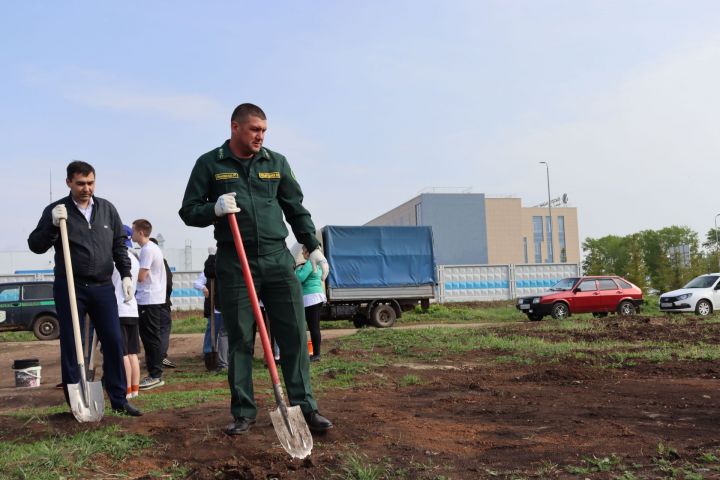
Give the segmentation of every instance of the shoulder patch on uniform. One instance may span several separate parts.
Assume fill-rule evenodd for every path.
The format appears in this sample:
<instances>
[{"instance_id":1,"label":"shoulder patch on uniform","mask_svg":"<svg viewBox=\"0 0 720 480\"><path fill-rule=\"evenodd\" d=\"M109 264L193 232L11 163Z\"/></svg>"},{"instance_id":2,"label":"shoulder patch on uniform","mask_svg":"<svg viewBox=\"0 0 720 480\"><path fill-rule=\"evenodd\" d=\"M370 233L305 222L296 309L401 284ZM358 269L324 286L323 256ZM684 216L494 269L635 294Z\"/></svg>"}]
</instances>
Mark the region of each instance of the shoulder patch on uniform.
<instances>
[{"instance_id":1,"label":"shoulder patch on uniform","mask_svg":"<svg viewBox=\"0 0 720 480\"><path fill-rule=\"evenodd\" d=\"M221 146L218 150L218 159L223 159L224 157L224 150Z\"/></svg>"},{"instance_id":2,"label":"shoulder patch on uniform","mask_svg":"<svg viewBox=\"0 0 720 480\"><path fill-rule=\"evenodd\" d=\"M236 172L223 172L219 173L215 173L215 180L219 181L222 180L235 179L239 178L239 174Z\"/></svg>"},{"instance_id":3,"label":"shoulder patch on uniform","mask_svg":"<svg viewBox=\"0 0 720 480\"><path fill-rule=\"evenodd\" d=\"M258 175L260 179L281 179L280 172L275 171L277 172L259 172Z\"/></svg>"}]
</instances>

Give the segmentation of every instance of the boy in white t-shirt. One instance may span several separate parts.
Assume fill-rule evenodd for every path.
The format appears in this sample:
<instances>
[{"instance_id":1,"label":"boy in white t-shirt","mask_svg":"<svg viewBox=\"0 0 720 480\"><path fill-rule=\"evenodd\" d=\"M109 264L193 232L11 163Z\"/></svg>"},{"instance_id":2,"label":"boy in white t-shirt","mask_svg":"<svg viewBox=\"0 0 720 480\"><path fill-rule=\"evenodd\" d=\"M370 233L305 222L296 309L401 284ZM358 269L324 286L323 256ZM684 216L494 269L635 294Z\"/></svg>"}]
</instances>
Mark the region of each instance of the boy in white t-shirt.
<instances>
[{"instance_id":1,"label":"boy in white t-shirt","mask_svg":"<svg viewBox=\"0 0 720 480\"><path fill-rule=\"evenodd\" d=\"M145 351L145 359L148 375L140 384L139 388L145 390L164 385L162 361L163 357L162 340L161 336L163 330L171 320L169 312L165 307L166 297L166 276L162 252L159 246L148 240L152 231L152 226L148 220L138 219L132 223L132 240L141 246L137 289L136 296L139 312L139 325L140 335Z\"/></svg>"},{"instance_id":2,"label":"boy in white t-shirt","mask_svg":"<svg viewBox=\"0 0 720 480\"><path fill-rule=\"evenodd\" d=\"M120 275L118 271L114 269L112 279L114 285L124 349L124 362L127 380L127 391L126 398L133 398L138 396L140 376L138 356L140 352L139 321L138 307L135 297L132 297L126 302L124 297ZM139 272L139 262L135 254L132 250L133 246L131 241L132 229L128 226L123 224L123 231L127 237L126 241L127 253L131 263L131 273L133 288L137 290L137 280Z\"/></svg>"}]
</instances>

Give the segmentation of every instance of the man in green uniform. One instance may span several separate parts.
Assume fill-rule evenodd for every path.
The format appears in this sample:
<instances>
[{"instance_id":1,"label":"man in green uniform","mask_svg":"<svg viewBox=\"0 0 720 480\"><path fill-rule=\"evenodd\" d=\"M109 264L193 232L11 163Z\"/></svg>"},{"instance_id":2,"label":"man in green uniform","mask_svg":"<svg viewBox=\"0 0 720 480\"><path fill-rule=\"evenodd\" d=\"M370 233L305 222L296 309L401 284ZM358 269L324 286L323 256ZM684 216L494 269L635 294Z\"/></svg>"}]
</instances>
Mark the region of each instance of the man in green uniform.
<instances>
[{"instance_id":1,"label":"man in green uniform","mask_svg":"<svg viewBox=\"0 0 720 480\"><path fill-rule=\"evenodd\" d=\"M285 243L288 232L283 220L283 215L292 228L295 238L311 252L309 260L323 271L323 281L330 271L327 262L319 247L310 213L302 206L303 194L285 157L262 146L267 126L266 116L260 108L251 104L242 104L235 109L231 117L231 137L222 145L201 156L196 163L189 178L179 215L188 226L206 227L212 224L217 245L216 272L219 289L219 301L229 339L229 362L228 377L231 393L231 412L235 421L227 427L227 433L233 435L245 433L255 421L257 413L252 384L252 361L255 332L250 300L226 215L236 215L257 292L267 311L273 333L281 351L281 365L290 404L300 406L311 431L322 432L332 427L332 423L318 413L311 386L305 328L304 310L301 287L294 273L294 260Z\"/></svg>"}]
</instances>

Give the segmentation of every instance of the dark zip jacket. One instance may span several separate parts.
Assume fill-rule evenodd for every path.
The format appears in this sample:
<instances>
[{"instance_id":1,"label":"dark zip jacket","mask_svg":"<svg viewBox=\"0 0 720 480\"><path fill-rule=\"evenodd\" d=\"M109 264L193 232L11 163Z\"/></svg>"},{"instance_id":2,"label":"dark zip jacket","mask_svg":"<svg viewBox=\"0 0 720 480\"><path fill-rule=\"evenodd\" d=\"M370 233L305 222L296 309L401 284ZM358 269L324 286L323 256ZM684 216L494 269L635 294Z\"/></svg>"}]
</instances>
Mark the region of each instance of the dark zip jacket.
<instances>
[{"instance_id":1,"label":"dark zip jacket","mask_svg":"<svg viewBox=\"0 0 720 480\"><path fill-rule=\"evenodd\" d=\"M63 254L59 227L53 226L51 210L58 204L64 204L68 213L67 226L74 281L89 286L111 283L114 263L122 278L131 276L129 259L121 220L114 206L109 201L93 196L94 204L89 224L83 214L77 207L71 197L67 196L47 206L44 210L36 228L28 237L28 245L31 251L38 254L44 253L52 246L55 250L55 262L54 273L56 277L66 277L65 264Z\"/></svg>"}]
</instances>

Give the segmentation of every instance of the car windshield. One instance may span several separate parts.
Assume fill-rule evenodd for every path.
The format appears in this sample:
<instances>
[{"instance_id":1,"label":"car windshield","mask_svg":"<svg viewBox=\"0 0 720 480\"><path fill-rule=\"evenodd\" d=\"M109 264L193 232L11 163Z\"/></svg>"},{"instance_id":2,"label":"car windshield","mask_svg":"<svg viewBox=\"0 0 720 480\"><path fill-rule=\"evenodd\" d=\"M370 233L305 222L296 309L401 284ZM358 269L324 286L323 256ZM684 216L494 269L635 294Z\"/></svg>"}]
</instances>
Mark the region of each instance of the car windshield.
<instances>
[{"instance_id":1,"label":"car windshield","mask_svg":"<svg viewBox=\"0 0 720 480\"><path fill-rule=\"evenodd\" d=\"M577 282L578 278L566 278L561 280L555 284L549 289L552 291L567 291L572 289L573 285Z\"/></svg>"},{"instance_id":2,"label":"car windshield","mask_svg":"<svg viewBox=\"0 0 720 480\"><path fill-rule=\"evenodd\" d=\"M706 276L701 276L697 277L684 286L684 288L709 288L713 286L719 277L716 275L708 275Z\"/></svg>"}]
</instances>

